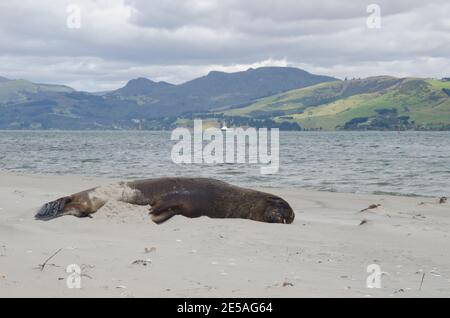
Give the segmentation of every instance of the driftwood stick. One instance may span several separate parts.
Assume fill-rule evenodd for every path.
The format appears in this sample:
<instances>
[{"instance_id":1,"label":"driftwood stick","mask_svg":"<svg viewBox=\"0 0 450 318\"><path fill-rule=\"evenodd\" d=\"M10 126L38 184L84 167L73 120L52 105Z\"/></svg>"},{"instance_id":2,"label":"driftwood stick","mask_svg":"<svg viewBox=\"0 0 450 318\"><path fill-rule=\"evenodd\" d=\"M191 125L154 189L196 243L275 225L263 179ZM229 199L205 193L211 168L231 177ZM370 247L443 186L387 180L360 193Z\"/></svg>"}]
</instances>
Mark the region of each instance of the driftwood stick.
<instances>
[{"instance_id":1,"label":"driftwood stick","mask_svg":"<svg viewBox=\"0 0 450 318\"><path fill-rule=\"evenodd\" d=\"M425 273L423 273L420 285L419 290L420 291L422 287L424 280L425 277Z\"/></svg>"},{"instance_id":2,"label":"driftwood stick","mask_svg":"<svg viewBox=\"0 0 450 318\"><path fill-rule=\"evenodd\" d=\"M44 263L39 265L40 266L40 270L43 271L48 262L60 252L64 249L62 248L58 249L57 251L44 261Z\"/></svg>"}]
</instances>

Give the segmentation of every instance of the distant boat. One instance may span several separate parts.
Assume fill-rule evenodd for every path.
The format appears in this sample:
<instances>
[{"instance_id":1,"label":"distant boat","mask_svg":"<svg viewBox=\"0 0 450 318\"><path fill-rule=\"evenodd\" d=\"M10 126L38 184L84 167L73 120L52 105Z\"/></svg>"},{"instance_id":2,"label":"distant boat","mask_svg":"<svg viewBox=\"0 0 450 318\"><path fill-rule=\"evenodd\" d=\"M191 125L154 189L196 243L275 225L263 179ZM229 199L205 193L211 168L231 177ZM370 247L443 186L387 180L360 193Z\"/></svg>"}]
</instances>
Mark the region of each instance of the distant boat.
<instances>
[{"instance_id":1,"label":"distant boat","mask_svg":"<svg viewBox=\"0 0 450 318\"><path fill-rule=\"evenodd\" d=\"M227 131L228 129L228 127L224 124L221 128L222 131Z\"/></svg>"}]
</instances>

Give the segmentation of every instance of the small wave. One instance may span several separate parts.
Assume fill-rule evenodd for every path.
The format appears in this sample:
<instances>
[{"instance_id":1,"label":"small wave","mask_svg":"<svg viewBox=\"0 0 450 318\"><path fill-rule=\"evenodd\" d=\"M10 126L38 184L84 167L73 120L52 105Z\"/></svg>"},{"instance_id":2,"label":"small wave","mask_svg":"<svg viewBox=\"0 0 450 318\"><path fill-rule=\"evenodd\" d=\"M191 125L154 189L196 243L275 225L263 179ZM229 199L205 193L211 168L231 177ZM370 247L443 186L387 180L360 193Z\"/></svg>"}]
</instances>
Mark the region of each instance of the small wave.
<instances>
[{"instance_id":1,"label":"small wave","mask_svg":"<svg viewBox=\"0 0 450 318\"><path fill-rule=\"evenodd\" d=\"M394 192L388 191L373 191L372 194L379 195L399 196L406 197L431 197L433 196L417 195L419 194L409 193Z\"/></svg>"},{"instance_id":2,"label":"small wave","mask_svg":"<svg viewBox=\"0 0 450 318\"><path fill-rule=\"evenodd\" d=\"M374 183L368 183L368 185L373 186L391 186L394 184L387 182L376 182Z\"/></svg>"},{"instance_id":3,"label":"small wave","mask_svg":"<svg viewBox=\"0 0 450 318\"><path fill-rule=\"evenodd\" d=\"M99 158L94 158L90 159L83 159L82 158L81 163L94 163L103 161Z\"/></svg>"},{"instance_id":4,"label":"small wave","mask_svg":"<svg viewBox=\"0 0 450 318\"><path fill-rule=\"evenodd\" d=\"M242 175L247 173L244 171L220 171L222 172L218 172L217 174L224 175Z\"/></svg>"}]
</instances>

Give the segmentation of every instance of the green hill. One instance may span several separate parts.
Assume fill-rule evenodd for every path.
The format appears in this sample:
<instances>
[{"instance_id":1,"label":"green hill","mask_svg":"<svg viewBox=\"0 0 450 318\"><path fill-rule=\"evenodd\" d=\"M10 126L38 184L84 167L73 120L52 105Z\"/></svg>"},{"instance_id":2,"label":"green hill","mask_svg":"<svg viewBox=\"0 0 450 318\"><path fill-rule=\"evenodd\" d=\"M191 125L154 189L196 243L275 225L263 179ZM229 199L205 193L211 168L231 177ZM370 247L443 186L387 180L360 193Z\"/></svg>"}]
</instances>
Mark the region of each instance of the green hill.
<instances>
[{"instance_id":1,"label":"green hill","mask_svg":"<svg viewBox=\"0 0 450 318\"><path fill-rule=\"evenodd\" d=\"M399 126L407 128L426 129L437 129L450 127L450 82L430 79L408 78L398 78L381 76L372 78L329 82L305 88L293 90L262 99L246 107L229 110L223 113L227 116L246 116L254 118L271 118L277 121L297 122L301 127L308 129L324 129L328 130L343 129L392 129Z\"/></svg>"},{"instance_id":2,"label":"green hill","mask_svg":"<svg viewBox=\"0 0 450 318\"><path fill-rule=\"evenodd\" d=\"M175 85L163 82L156 82L143 78L139 78L129 81L126 86L115 91L98 94L75 91L65 86L36 84L25 80L10 80L0 77L0 129L149 129L172 129L180 116L200 112L208 112L212 109L227 109L244 105L248 105L261 98L293 89L337 80L331 77L315 75L299 69L287 67L263 67L239 72L229 73L213 71L206 75L181 84Z\"/></svg>"},{"instance_id":3,"label":"green hill","mask_svg":"<svg viewBox=\"0 0 450 318\"><path fill-rule=\"evenodd\" d=\"M0 103L11 103L24 102L28 100L31 96L43 93L68 93L74 91L72 88L62 85L37 84L26 80L9 80L1 76L0 81Z\"/></svg>"},{"instance_id":4,"label":"green hill","mask_svg":"<svg viewBox=\"0 0 450 318\"><path fill-rule=\"evenodd\" d=\"M382 76L341 81L331 77L314 75L299 69L289 68L266 67L233 73L211 72L207 75L179 85L157 82L142 78L132 80L123 88L112 92L100 94L79 92L62 85L37 84L24 80L10 80L0 76L0 129L171 129L180 123L187 122L199 117L214 123L218 126L224 123L228 126L278 127L284 130L315 129L336 130L386 130L401 129L450 130L450 81L418 78L397 78L389 76Z\"/></svg>"},{"instance_id":5,"label":"green hill","mask_svg":"<svg viewBox=\"0 0 450 318\"><path fill-rule=\"evenodd\" d=\"M335 81L336 79L331 77L312 74L300 69L287 67L262 67L255 69L249 69L245 71L230 73L211 71L206 75L178 85L164 86L158 88L133 90L136 94L123 95L123 89L116 91L113 95L117 98L138 100L140 104L152 111L147 114L154 117L177 116L190 112L205 111L218 108L225 109L247 105L260 98L297 88L305 87L325 82Z\"/></svg>"}]
</instances>

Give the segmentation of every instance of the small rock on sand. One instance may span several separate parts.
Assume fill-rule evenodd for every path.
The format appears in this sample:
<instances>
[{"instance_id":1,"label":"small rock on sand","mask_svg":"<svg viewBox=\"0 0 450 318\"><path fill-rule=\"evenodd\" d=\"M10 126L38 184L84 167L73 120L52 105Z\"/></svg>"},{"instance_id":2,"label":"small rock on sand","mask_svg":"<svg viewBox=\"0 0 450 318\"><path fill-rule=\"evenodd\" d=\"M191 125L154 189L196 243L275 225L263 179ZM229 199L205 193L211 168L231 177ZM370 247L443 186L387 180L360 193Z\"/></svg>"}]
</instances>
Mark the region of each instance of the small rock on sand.
<instances>
[{"instance_id":1,"label":"small rock on sand","mask_svg":"<svg viewBox=\"0 0 450 318\"><path fill-rule=\"evenodd\" d=\"M148 248L146 246L145 251L146 254L151 253L156 251L156 247L152 247Z\"/></svg>"}]
</instances>

